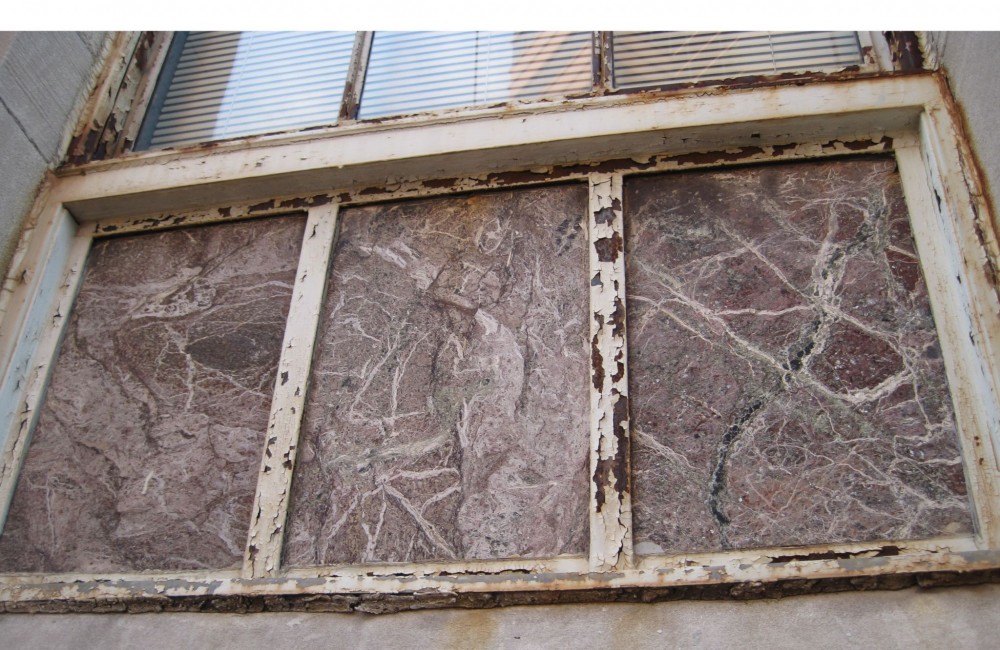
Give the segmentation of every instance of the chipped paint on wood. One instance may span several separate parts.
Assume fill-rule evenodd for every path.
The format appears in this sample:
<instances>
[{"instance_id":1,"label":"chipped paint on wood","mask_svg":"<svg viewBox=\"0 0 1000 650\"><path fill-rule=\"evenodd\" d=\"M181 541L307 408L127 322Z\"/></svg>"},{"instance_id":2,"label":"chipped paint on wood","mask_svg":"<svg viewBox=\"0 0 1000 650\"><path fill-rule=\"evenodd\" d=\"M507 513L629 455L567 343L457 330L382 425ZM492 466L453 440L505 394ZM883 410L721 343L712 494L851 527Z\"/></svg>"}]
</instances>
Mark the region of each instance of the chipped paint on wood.
<instances>
[{"instance_id":1,"label":"chipped paint on wood","mask_svg":"<svg viewBox=\"0 0 1000 650\"><path fill-rule=\"evenodd\" d=\"M993 264L996 235L989 217L988 207L967 184L974 181L965 173L961 152L956 143L957 127L946 110L932 106L922 118L920 146L899 148L897 158L914 226L914 233L926 277L937 328L946 353L944 357L959 429L966 475L977 520L977 531L983 547L996 548L1000 543L1000 479L997 474L1000 458L1000 307Z\"/></svg>"},{"instance_id":2,"label":"chipped paint on wood","mask_svg":"<svg viewBox=\"0 0 1000 650\"><path fill-rule=\"evenodd\" d=\"M926 584L1000 580L1000 552L972 550L964 539L912 542L891 542L846 548L775 548L722 556L678 556L661 559L656 566L608 572L586 573L576 571L531 574L471 572L419 574L409 565L398 566L392 574L375 573L336 574L305 578L282 577L246 579L228 573L146 574L103 576L85 574L35 577L35 583L20 577L0 578L0 604L8 611L45 611L46 607L60 607L59 611L97 611L114 604L139 606L147 599L156 599L162 609L204 610L206 599L223 610L238 609L249 599L259 599L258 611L295 598L322 603L328 597L343 599L344 611L372 611L362 604L395 601L398 606L375 611L394 611L430 607L483 606L481 598L525 593L524 603L557 602L573 593L575 603L632 597L647 601L656 599L660 589L668 589L679 598L698 598L702 588L714 585L721 589L712 591L722 598L765 597L795 593L819 593L828 590L823 582L836 581L859 589Z\"/></svg>"},{"instance_id":3,"label":"chipped paint on wood","mask_svg":"<svg viewBox=\"0 0 1000 650\"><path fill-rule=\"evenodd\" d=\"M120 155L131 148L145 112L146 105L157 77L151 72L159 68L170 41L171 32L118 32L113 39L107 64L95 90L90 97L79 126L75 130L67 152L67 163L78 164Z\"/></svg>"},{"instance_id":4,"label":"chipped paint on wood","mask_svg":"<svg viewBox=\"0 0 1000 650\"><path fill-rule=\"evenodd\" d=\"M591 401L591 448L590 559L592 571L607 571L632 566L632 533L630 483L628 382L625 307L625 276L622 210L622 176L618 174L593 174L590 183L590 321L592 376Z\"/></svg>"},{"instance_id":5,"label":"chipped paint on wood","mask_svg":"<svg viewBox=\"0 0 1000 650\"><path fill-rule=\"evenodd\" d=\"M900 78L879 78L836 83L686 94L591 98L585 102L542 103L502 113L469 111L446 118L342 125L333 130L276 136L176 151L157 151L62 170L57 196L81 220L223 204L285 194L292 188L300 195L320 193L336 187L368 186L416 178L449 178L473 171L487 173L630 156L717 150L733 147L849 139L875 139L911 126L925 104L939 94L936 82L927 74Z\"/></svg>"},{"instance_id":6,"label":"chipped paint on wood","mask_svg":"<svg viewBox=\"0 0 1000 650\"><path fill-rule=\"evenodd\" d=\"M256 578L274 575L280 564L284 531L303 410L308 384L309 370L338 220L338 205L333 204L310 209L276 379L266 439L257 485L243 567L243 577Z\"/></svg>"},{"instance_id":7,"label":"chipped paint on wood","mask_svg":"<svg viewBox=\"0 0 1000 650\"><path fill-rule=\"evenodd\" d=\"M20 363L7 368L3 383L2 401L8 429L0 458L0 532L3 526L29 442L32 430L37 419L57 350L83 275L85 263L92 239L87 236L75 236L76 224L61 210L54 220L53 240L48 251L56 257L65 257L67 266L50 265L42 271L35 299L27 311L45 317L39 320L27 318L19 330L19 343L11 353L10 360Z\"/></svg>"},{"instance_id":8,"label":"chipped paint on wood","mask_svg":"<svg viewBox=\"0 0 1000 650\"><path fill-rule=\"evenodd\" d=\"M342 207L410 198L422 198L474 191L548 184L555 182L585 180L593 173L638 174L722 166L821 158L892 151L894 146L908 143L907 135L898 135L894 138L883 134L876 139L836 140L778 145L755 145L717 150L616 159L598 162L536 167L528 169L449 178L415 179L382 185L349 187L307 196L288 195L253 203L242 203L191 210L175 211L140 216L134 215L100 220L88 225L95 237L113 236L249 218L280 216L296 210L325 205L336 199Z\"/></svg>"}]
</instances>

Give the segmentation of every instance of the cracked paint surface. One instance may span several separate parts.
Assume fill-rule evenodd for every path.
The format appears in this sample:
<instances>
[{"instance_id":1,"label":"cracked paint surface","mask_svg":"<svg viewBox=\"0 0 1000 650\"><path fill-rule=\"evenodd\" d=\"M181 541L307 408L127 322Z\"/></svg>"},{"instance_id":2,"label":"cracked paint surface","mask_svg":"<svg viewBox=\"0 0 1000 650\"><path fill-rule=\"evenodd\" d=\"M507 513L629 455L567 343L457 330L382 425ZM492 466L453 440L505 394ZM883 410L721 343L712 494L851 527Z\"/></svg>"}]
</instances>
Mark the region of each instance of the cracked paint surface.
<instances>
[{"instance_id":1,"label":"cracked paint surface","mask_svg":"<svg viewBox=\"0 0 1000 650\"><path fill-rule=\"evenodd\" d=\"M5 571L101 571L238 567L242 558L273 385L305 220L282 218L184 229L105 240L95 244L20 478L0 545L0 568Z\"/></svg>"},{"instance_id":2,"label":"cracked paint surface","mask_svg":"<svg viewBox=\"0 0 1000 650\"><path fill-rule=\"evenodd\" d=\"M535 557L587 552L587 372L586 187L558 186L344 209L315 354L300 441L285 542L284 565Z\"/></svg>"},{"instance_id":3,"label":"cracked paint surface","mask_svg":"<svg viewBox=\"0 0 1000 650\"><path fill-rule=\"evenodd\" d=\"M893 160L871 158L653 176L628 180L625 187L630 373L632 389L635 541L638 553L927 537L971 532L972 526L954 420L939 346Z\"/></svg>"}]
</instances>

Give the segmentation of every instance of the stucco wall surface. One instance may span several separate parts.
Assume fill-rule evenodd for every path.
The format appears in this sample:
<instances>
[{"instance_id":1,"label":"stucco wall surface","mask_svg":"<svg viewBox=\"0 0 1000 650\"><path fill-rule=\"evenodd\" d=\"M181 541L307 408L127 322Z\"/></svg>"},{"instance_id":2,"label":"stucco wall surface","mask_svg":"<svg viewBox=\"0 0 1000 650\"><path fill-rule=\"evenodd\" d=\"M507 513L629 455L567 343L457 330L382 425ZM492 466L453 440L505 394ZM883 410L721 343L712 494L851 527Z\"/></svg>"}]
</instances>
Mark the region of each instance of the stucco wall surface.
<instances>
[{"instance_id":1,"label":"stucco wall surface","mask_svg":"<svg viewBox=\"0 0 1000 650\"><path fill-rule=\"evenodd\" d=\"M356 614L256 614L0 615L0 639L5 647L26 650L59 647L94 648L203 648L243 650L282 648L472 648L483 649L528 648L577 649L600 648L740 648L746 650L853 648L996 648L996 631L1000 625L1000 584L955 589L914 589L897 592L858 592L742 602L689 601L652 604L624 604L518 607L490 610L434 610L375 616Z\"/></svg>"},{"instance_id":2,"label":"stucco wall surface","mask_svg":"<svg viewBox=\"0 0 1000 650\"><path fill-rule=\"evenodd\" d=\"M47 169L54 168L61 160L66 144L97 73L95 67L100 59L104 32L0 32L0 269L6 271L23 221Z\"/></svg>"}]
</instances>

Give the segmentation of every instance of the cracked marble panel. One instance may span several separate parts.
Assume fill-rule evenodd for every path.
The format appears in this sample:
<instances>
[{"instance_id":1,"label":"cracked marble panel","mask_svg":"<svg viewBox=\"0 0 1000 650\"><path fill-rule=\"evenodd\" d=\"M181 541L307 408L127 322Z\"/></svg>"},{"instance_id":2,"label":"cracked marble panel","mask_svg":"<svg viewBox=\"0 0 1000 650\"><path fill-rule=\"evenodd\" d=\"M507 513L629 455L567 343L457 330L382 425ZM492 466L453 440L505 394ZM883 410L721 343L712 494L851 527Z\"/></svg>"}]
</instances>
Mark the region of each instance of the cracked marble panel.
<instances>
[{"instance_id":1,"label":"cracked marble panel","mask_svg":"<svg viewBox=\"0 0 1000 650\"><path fill-rule=\"evenodd\" d=\"M583 186L558 186L345 209L323 313L301 437L284 549L286 565L535 557L587 553L588 388L586 233L587 189Z\"/></svg>"},{"instance_id":2,"label":"cracked marble panel","mask_svg":"<svg viewBox=\"0 0 1000 650\"><path fill-rule=\"evenodd\" d=\"M0 546L0 571L101 571L235 567L241 564L279 354L305 222L303 218L289 217L129 236L95 243L40 417L22 470Z\"/></svg>"},{"instance_id":3,"label":"cracked marble panel","mask_svg":"<svg viewBox=\"0 0 1000 650\"><path fill-rule=\"evenodd\" d=\"M630 381L632 399L635 539L639 553L927 537L973 531L943 362L893 160L884 157L750 167L626 179L625 194Z\"/></svg>"}]
</instances>

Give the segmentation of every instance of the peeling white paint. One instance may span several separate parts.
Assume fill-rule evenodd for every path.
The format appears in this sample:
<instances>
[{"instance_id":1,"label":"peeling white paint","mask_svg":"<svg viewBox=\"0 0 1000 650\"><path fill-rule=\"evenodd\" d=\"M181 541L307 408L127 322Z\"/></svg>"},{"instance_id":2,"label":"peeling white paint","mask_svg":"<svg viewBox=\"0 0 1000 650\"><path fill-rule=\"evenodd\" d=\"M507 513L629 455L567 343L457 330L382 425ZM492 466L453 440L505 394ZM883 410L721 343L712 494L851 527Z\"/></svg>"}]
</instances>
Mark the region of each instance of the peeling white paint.
<instances>
[{"instance_id":1,"label":"peeling white paint","mask_svg":"<svg viewBox=\"0 0 1000 650\"><path fill-rule=\"evenodd\" d=\"M302 415L308 386L309 370L338 222L338 205L332 204L309 210L292 299L287 321L272 401L269 422L253 507L243 568L244 578L273 577L280 566L283 538Z\"/></svg>"}]
</instances>

